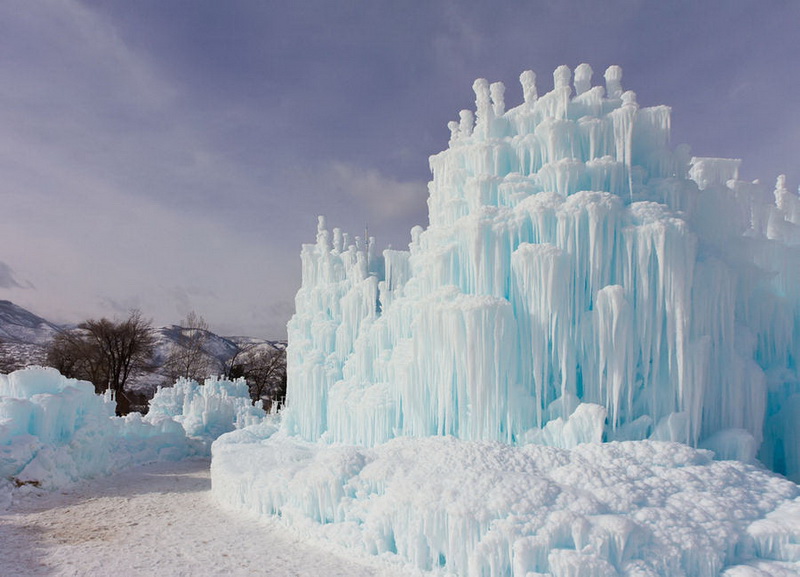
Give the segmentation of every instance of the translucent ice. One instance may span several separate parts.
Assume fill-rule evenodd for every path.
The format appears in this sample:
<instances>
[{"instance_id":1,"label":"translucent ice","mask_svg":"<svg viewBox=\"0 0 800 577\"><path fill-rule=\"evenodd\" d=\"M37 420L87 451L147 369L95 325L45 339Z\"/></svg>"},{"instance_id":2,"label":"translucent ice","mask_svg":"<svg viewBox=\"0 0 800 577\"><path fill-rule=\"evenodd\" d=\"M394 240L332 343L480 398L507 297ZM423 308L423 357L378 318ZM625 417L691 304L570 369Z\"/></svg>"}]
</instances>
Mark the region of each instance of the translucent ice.
<instances>
[{"instance_id":1,"label":"translucent ice","mask_svg":"<svg viewBox=\"0 0 800 577\"><path fill-rule=\"evenodd\" d=\"M150 403L150 409L144 420L153 423L160 421L162 417L168 417L181 424L187 436L209 442L226 432L260 423L265 417L260 400L256 405L252 403L247 383L242 379L232 381L225 379L209 378L201 385L191 380L179 379L173 386L159 389Z\"/></svg>"},{"instance_id":2,"label":"translucent ice","mask_svg":"<svg viewBox=\"0 0 800 577\"><path fill-rule=\"evenodd\" d=\"M592 68L581 64L573 73L565 66L555 70L553 91L539 95L532 71L521 74L524 104L507 110L503 85L480 79L475 82L476 113L462 112L460 123L451 123L450 148L430 158L429 228L413 230L409 250L372 255L357 246L332 241L323 222L315 244L303 246L303 281L289 326L287 430L304 438L373 445L395 437L449 434L464 438L518 443L533 440L569 447L571 441L554 437L569 415L552 416L547 408L563 397L602 407L590 428L606 440L657 438L698 445L708 439L726 455L757 456L772 469L800 480L798 411L800 340L800 199L781 178L774 189L738 180L739 160L691 157L686 147L670 148L670 108L640 106L633 92L622 90L622 70L614 65L605 72L606 86L591 86Z\"/></svg>"},{"instance_id":3,"label":"translucent ice","mask_svg":"<svg viewBox=\"0 0 800 577\"><path fill-rule=\"evenodd\" d=\"M316 243L302 247L303 280L289 327L287 404L280 429L266 424L223 435L213 444L212 488L220 500L242 509L275 516L347 548L398 559L423 571L467 577L728 576L800 575L800 487L756 462L800 480L800 199L780 177L774 189L738 180L739 160L692 157L687 146L670 146L670 108L641 106L633 92L622 88L622 70L614 65L605 71L605 86L591 86L592 69L582 64L573 73L565 66L554 71L554 90L540 95L533 72L522 73L523 105L509 109L502 85L475 81L476 109L451 122L449 148L430 158L429 228L414 227L408 251L391 250L378 257L319 222Z\"/></svg>"},{"instance_id":4,"label":"translucent ice","mask_svg":"<svg viewBox=\"0 0 800 577\"><path fill-rule=\"evenodd\" d=\"M137 412L122 418L115 417L115 404L111 397L95 395L93 384L63 377L55 369L29 368L6 375L0 374L0 479L12 481L18 485L32 485L53 489L85 478L102 474L147 461L182 458L192 453L183 430L178 423L170 419L154 420L146 424Z\"/></svg>"},{"instance_id":5,"label":"translucent ice","mask_svg":"<svg viewBox=\"0 0 800 577\"><path fill-rule=\"evenodd\" d=\"M260 406L252 406L246 382L209 379L202 387L191 381L179 381L175 387L160 389L153 400L151 412L144 418L137 412L121 418L115 416L115 404L111 396L97 396L93 384L63 377L55 369L29 368L8 375L0 374L0 505L7 504L10 488L15 484L19 486L31 485L51 489L148 461L180 459L210 452L210 442L222 433L262 422L266 417Z\"/></svg>"}]
</instances>

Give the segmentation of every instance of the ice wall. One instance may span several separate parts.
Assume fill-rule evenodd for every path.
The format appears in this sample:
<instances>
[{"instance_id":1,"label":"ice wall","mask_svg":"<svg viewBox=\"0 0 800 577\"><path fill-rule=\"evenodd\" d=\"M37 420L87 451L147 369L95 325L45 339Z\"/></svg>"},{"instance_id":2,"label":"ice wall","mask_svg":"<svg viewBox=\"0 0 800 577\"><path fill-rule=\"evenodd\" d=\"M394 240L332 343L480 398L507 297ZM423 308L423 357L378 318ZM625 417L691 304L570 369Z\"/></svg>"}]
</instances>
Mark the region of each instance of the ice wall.
<instances>
[{"instance_id":1,"label":"ice wall","mask_svg":"<svg viewBox=\"0 0 800 577\"><path fill-rule=\"evenodd\" d=\"M522 73L523 103L506 111L504 86L475 81L476 109L464 111L450 125L450 147L430 159L429 228L414 228L409 250L373 254L374 242L354 241L320 219L316 242L302 249L303 282L296 298L296 313L289 324L286 430L309 440L321 439L372 446L398 436L452 435L469 440L493 440L521 444L533 441L567 448L588 440L655 439L705 445L728 457L750 460L755 452L772 469L800 479L800 383L797 372L800 309L800 199L780 177L775 189L738 179L739 160L691 157L687 146L671 146L669 107L640 107L633 92L622 89L622 69L613 66L605 72L605 85L592 86L592 68L581 64L573 73L565 66L554 71L553 90L540 95L533 72Z\"/></svg>"}]
</instances>

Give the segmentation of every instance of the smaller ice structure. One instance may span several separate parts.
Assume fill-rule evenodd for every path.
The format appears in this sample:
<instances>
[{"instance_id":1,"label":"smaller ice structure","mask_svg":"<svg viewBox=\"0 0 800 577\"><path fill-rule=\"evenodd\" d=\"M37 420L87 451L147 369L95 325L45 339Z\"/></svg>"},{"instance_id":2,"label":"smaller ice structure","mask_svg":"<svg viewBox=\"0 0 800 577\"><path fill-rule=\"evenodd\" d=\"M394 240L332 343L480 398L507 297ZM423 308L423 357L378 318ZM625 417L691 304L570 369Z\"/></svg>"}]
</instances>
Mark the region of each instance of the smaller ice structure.
<instances>
[{"instance_id":1,"label":"smaller ice structure","mask_svg":"<svg viewBox=\"0 0 800 577\"><path fill-rule=\"evenodd\" d=\"M0 482L39 486L50 490L85 478L105 474L146 461L180 459L191 453L183 428L172 419L154 419L146 423L138 412L124 417L115 417L115 404L110 395L97 396L91 383L63 377L55 368L29 368L6 375L0 374Z\"/></svg>"},{"instance_id":2,"label":"smaller ice structure","mask_svg":"<svg viewBox=\"0 0 800 577\"><path fill-rule=\"evenodd\" d=\"M53 489L87 478L101 475L146 462L209 455L211 442L222 433L261 422L267 417L259 405L252 406L246 382L208 379L203 387L192 381L180 381L173 387L160 389L152 402L152 411L145 417L136 412L120 418L115 416L115 404L110 395L97 396L91 383L66 378L54 369L37 367L0 375L0 507L8 502L12 486L32 486Z\"/></svg>"},{"instance_id":3,"label":"smaller ice structure","mask_svg":"<svg viewBox=\"0 0 800 577\"><path fill-rule=\"evenodd\" d=\"M296 529L351 550L382 556L432 574L466 577L536 576L569 577L692 577L800 575L800 488L783 477L740 461L717 461L711 452L669 442L641 441L583 444L570 450L531 444L519 447L497 442L464 441L452 437L398 438L372 448L306 442L266 425L225 434L212 445L212 476L214 496L235 509L280 517Z\"/></svg>"},{"instance_id":4,"label":"smaller ice structure","mask_svg":"<svg viewBox=\"0 0 800 577\"><path fill-rule=\"evenodd\" d=\"M233 430L260 423L265 417L261 402L252 403L247 383L244 379L238 379L233 381L221 378L207 378L202 386L193 380L180 379L172 386L159 389L150 403L150 409L144 421L158 424L162 418L167 417L181 424L187 436L202 441L209 447L211 442L222 434Z\"/></svg>"}]
</instances>

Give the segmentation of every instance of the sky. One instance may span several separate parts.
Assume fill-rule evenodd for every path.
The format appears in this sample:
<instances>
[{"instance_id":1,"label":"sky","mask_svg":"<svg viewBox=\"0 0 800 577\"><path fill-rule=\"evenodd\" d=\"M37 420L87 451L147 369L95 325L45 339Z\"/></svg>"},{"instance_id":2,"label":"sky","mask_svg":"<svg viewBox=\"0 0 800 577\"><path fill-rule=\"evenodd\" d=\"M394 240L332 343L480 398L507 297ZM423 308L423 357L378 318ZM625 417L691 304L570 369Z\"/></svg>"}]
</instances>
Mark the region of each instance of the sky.
<instances>
[{"instance_id":1,"label":"sky","mask_svg":"<svg viewBox=\"0 0 800 577\"><path fill-rule=\"evenodd\" d=\"M505 82L508 108L522 102L519 74L529 68L537 73L540 94L552 88L552 71L559 65L591 64L598 84L607 65L623 66L623 88L636 91L641 106L665 104L672 107L672 143L690 143L693 155L742 158L741 178L771 183L784 172L792 189L800 185L800 48L796 32L800 23L800 3L793 1L520 0L511 2L285 0L1 0L0 5L0 295L52 321L70 323L103 316L121 318L136 307L156 325L178 323L192 310L203 316L215 333L284 339L300 280L300 247L315 240L317 215L355 236L368 227L380 247L406 248L413 225L427 226L428 157L447 147L447 122L474 105L473 79Z\"/></svg>"}]
</instances>

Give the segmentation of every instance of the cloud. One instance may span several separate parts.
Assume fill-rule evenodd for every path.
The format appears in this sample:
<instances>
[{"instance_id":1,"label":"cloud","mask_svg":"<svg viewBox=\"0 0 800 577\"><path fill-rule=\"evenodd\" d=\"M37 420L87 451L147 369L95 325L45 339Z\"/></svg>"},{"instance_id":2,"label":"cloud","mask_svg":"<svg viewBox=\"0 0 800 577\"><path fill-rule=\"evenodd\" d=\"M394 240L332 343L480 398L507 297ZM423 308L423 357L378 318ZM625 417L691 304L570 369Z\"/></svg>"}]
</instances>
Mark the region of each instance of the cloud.
<instances>
[{"instance_id":1,"label":"cloud","mask_svg":"<svg viewBox=\"0 0 800 577\"><path fill-rule=\"evenodd\" d=\"M369 168L364 169L340 162L335 162L330 165L329 174L334 188L355 200L364 210L370 221L379 224L390 220L406 218L424 207L427 196L427 184L420 182L403 182L391 177L385 176L375 169Z\"/></svg>"},{"instance_id":2,"label":"cloud","mask_svg":"<svg viewBox=\"0 0 800 577\"><path fill-rule=\"evenodd\" d=\"M0 5L0 29L5 41L13 50L7 51L0 67L2 77L14 77L14 84L0 83L0 93L4 98L35 107L46 102L60 104L54 112L78 112L89 118L120 111L120 103L130 110L157 109L173 101L176 93L172 85L162 77L148 60L128 47L111 21L74 0L31 2L12 0ZM60 116L54 113L52 121Z\"/></svg>"}]
</instances>

